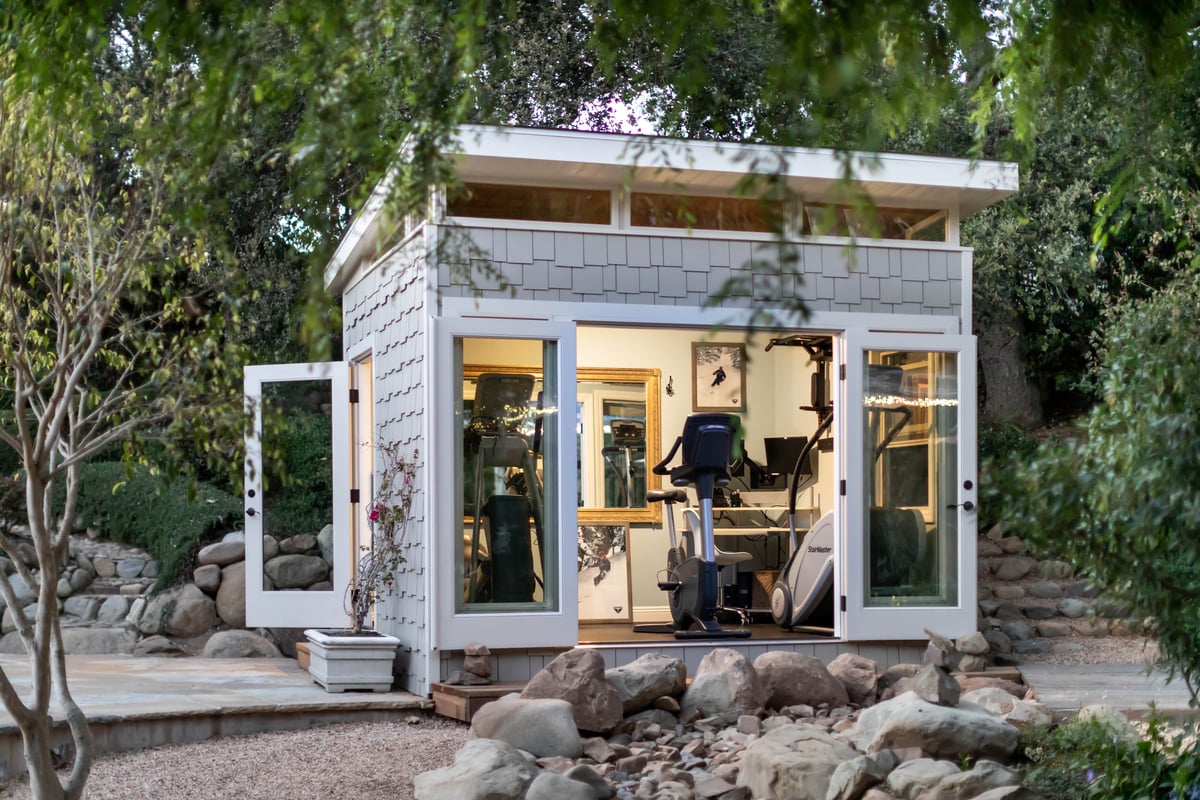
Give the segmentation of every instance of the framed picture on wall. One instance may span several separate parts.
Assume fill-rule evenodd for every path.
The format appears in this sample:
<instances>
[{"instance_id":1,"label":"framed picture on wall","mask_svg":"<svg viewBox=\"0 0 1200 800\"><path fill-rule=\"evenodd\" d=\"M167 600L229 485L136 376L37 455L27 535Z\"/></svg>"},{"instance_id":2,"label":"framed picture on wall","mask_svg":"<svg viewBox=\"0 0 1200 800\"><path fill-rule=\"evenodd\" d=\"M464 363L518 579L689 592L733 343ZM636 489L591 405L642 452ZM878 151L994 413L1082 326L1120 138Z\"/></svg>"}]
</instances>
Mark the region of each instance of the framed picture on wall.
<instances>
[{"instance_id":1,"label":"framed picture on wall","mask_svg":"<svg viewBox=\"0 0 1200 800\"><path fill-rule=\"evenodd\" d=\"M728 343L694 342L692 346L693 411L743 412L745 405L745 347L743 343Z\"/></svg>"},{"instance_id":2,"label":"framed picture on wall","mask_svg":"<svg viewBox=\"0 0 1200 800\"><path fill-rule=\"evenodd\" d=\"M589 524L578 526L578 598L580 622L627 622L632 620L630 573L628 542L629 524Z\"/></svg>"}]
</instances>

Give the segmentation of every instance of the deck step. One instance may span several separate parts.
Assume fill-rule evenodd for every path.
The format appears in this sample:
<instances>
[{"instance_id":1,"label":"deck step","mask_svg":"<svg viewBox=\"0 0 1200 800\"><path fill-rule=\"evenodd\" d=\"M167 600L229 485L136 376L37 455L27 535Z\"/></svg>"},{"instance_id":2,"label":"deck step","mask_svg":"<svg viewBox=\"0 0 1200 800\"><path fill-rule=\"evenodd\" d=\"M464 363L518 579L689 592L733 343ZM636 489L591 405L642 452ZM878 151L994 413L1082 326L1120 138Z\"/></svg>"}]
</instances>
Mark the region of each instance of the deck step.
<instances>
[{"instance_id":1,"label":"deck step","mask_svg":"<svg viewBox=\"0 0 1200 800\"><path fill-rule=\"evenodd\" d=\"M526 685L522 681L512 683L499 683L477 686L470 686L435 683L431 686L435 712L443 716L469 723L475 714L482 706L507 694L522 691Z\"/></svg>"}]
</instances>

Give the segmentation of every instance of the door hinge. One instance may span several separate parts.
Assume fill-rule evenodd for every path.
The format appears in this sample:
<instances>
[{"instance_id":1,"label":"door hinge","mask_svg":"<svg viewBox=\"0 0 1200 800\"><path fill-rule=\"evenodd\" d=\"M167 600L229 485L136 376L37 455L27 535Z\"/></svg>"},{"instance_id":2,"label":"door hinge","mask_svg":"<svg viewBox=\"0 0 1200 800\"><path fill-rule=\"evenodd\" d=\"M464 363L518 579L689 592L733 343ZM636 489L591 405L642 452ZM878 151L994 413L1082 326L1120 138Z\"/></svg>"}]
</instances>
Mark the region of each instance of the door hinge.
<instances>
[{"instance_id":1,"label":"door hinge","mask_svg":"<svg viewBox=\"0 0 1200 800\"><path fill-rule=\"evenodd\" d=\"M355 404L359 402L359 391L356 387L349 390L349 401L351 404Z\"/></svg>"},{"instance_id":2,"label":"door hinge","mask_svg":"<svg viewBox=\"0 0 1200 800\"><path fill-rule=\"evenodd\" d=\"M845 479L841 479L839 485L839 491L841 496L846 496L847 492L847 483Z\"/></svg>"},{"instance_id":3,"label":"door hinge","mask_svg":"<svg viewBox=\"0 0 1200 800\"><path fill-rule=\"evenodd\" d=\"M846 380L846 365L842 363L839 367L839 377L842 381Z\"/></svg>"},{"instance_id":4,"label":"door hinge","mask_svg":"<svg viewBox=\"0 0 1200 800\"><path fill-rule=\"evenodd\" d=\"M360 489L350 489L350 501L352 504L356 504L360 502Z\"/></svg>"},{"instance_id":5,"label":"door hinge","mask_svg":"<svg viewBox=\"0 0 1200 800\"><path fill-rule=\"evenodd\" d=\"M844 613L847 609L847 599L845 595L840 595L840 611Z\"/></svg>"}]
</instances>

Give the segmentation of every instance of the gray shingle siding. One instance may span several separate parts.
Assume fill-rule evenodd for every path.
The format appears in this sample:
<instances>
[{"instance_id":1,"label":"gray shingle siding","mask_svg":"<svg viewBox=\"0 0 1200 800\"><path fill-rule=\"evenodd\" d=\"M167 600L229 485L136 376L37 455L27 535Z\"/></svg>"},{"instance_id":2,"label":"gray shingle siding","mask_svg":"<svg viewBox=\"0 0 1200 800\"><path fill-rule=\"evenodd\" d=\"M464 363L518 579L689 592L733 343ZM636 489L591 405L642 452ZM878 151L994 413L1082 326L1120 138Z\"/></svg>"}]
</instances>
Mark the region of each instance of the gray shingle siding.
<instances>
[{"instance_id":1,"label":"gray shingle siding","mask_svg":"<svg viewBox=\"0 0 1200 800\"><path fill-rule=\"evenodd\" d=\"M962 254L958 251L860 242L854 251L836 243L783 246L773 242L702 238L440 227L444 242L437 271L438 291L444 298L473 296L647 305L700 306L723 292L719 307L740 308L785 296L802 298L815 310L955 316L961 314ZM470 263L473 288L463 274L448 265Z\"/></svg>"}]
</instances>

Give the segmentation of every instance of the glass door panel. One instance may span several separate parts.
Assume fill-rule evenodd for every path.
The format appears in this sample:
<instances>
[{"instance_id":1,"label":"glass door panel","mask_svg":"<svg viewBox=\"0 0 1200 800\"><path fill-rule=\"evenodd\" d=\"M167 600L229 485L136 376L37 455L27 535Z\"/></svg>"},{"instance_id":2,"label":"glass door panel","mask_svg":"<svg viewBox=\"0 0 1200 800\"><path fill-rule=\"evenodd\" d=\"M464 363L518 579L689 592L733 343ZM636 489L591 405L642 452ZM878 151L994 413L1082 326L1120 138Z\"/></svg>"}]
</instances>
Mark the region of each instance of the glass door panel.
<instances>
[{"instance_id":1,"label":"glass door panel","mask_svg":"<svg viewBox=\"0 0 1200 800\"><path fill-rule=\"evenodd\" d=\"M309 627L345 627L347 620L343 602L351 568L349 496L348 392L346 364L248 366L245 373L245 394L253 415L253 428L246 441L247 455L246 484L247 624L251 626Z\"/></svg>"},{"instance_id":2,"label":"glass door panel","mask_svg":"<svg viewBox=\"0 0 1200 800\"><path fill-rule=\"evenodd\" d=\"M974 342L973 337L905 334L849 334L845 341L846 377L844 392L847 479L844 582L846 598L845 633L850 639L920 639L927 628L949 636L975 628L974 558L975 438Z\"/></svg>"}]
</instances>

